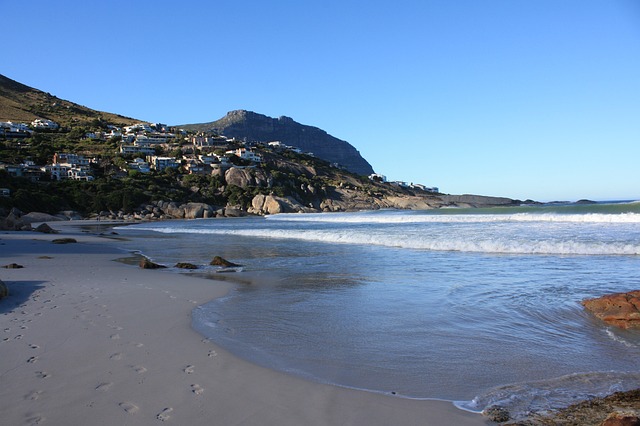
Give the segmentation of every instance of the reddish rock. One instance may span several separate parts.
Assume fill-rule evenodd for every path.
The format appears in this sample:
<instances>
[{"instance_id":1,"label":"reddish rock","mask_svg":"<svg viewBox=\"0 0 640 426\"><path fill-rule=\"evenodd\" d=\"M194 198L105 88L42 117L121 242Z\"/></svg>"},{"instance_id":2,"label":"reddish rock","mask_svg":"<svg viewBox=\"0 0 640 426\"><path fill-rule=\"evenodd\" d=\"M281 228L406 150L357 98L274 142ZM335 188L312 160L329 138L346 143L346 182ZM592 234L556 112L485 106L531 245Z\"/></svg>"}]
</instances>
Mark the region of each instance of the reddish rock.
<instances>
[{"instance_id":1,"label":"reddish rock","mask_svg":"<svg viewBox=\"0 0 640 426\"><path fill-rule=\"evenodd\" d=\"M640 290L624 293L620 293L608 295L599 298L583 300L582 305L593 314L607 323L624 329L635 328L640 329Z\"/></svg>"},{"instance_id":2,"label":"reddish rock","mask_svg":"<svg viewBox=\"0 0 640 426\"><path fill-rule=\"evenodd\" d=\"M618 412L614 412L609 415L601 425L602 426L640 426L640 418L637 414L633 413Z\"/></svg>"}]
</instances>

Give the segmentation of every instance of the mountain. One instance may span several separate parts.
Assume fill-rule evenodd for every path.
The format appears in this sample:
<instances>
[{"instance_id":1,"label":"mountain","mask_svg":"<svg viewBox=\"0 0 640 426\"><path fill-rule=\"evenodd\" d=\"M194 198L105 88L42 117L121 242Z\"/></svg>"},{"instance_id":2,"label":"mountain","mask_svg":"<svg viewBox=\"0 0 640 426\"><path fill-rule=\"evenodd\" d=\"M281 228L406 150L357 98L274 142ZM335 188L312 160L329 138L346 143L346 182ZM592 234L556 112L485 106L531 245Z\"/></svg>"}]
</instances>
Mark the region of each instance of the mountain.
<instances>
[{"instance_id":1,"label":"mountain","mask_svg":"<svg viewBox=\"0 0 640 426\"><path fill-rule=\"evenodd\" d=\"M211 132L230 137L252 141L262 142L279 141L287 145L296 147L306 152L311 152L317 157L332 163L337 163L354 173L361 175L369 175L375 172L372 167L351 144L337 138L318 128L301 124L288 117L273 118L268 116L245 110L230 111L225 117L215 121L207 123L180 125L184 130Z\"/></svg>"},{"instance_id":2,"label":"mountain","mask_svg":"<svg viewBox=\"0 0 640 426\"><path fill-rule=\"evenodd\" d=\"M15 81L0 74L0 121L30 122L37 118L49 119L63 126L77 125L83 122L89 122L97 119L110 123L124 125L132 124L141 121L132 118L110 113L97 111L75 103L60 99L50 94Z\"/></svg>"}]
</instances>

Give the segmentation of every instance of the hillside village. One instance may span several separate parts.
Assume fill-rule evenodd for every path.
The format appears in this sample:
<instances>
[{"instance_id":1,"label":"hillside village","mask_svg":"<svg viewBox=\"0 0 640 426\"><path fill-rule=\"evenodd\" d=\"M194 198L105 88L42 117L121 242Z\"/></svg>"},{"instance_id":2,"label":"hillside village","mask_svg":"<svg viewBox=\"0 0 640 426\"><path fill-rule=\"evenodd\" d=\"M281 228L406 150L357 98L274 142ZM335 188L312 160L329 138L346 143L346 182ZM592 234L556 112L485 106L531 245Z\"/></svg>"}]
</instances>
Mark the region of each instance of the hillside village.
<instances>
[{"instance_id":1,"label":"hillside village","mask_svg":"<svg viewBox=\"0 0 640 426\"><path fill-rule=\"evenodd\" d=\"M265 143L259 142L249 142L203 132L192 133L160 123L138 123L122 127L107 125L107 131L91 131L84 134L83 139L95 142L113 141L117 143L117 154L128 162L122 164L118 172L129 172L150 173L151 171L162 172L167 169L177 169L186 174L223 175L225 171L232 168L258 167L263 159L256 149L266 149L277 152L289 152L313 156L313 153L304 153L298 148L275 141ZM96 157L88 158L81 154L57 152L53 156L50 164L36 164L32 159L26 159L20 164L10 164L0 163L0 170L5 170L10 176L27 178L35 182L42 179L59 181L65 180L94 181L93 169L99 167L100 160ZM61 128L59 124L47 119L37 119L29 124L25 123L0 122L0 140L14 141L28 138L37 132L55 131ZM390 184L434 193L438 193L438 188L397 181ZM382 183L386 182L386 176L379 174L371 174L368 179ZM171 156L158 154L171 151ZM339 164L333 163L332 167L341 168Z\"/></svg>"}]
</instances>

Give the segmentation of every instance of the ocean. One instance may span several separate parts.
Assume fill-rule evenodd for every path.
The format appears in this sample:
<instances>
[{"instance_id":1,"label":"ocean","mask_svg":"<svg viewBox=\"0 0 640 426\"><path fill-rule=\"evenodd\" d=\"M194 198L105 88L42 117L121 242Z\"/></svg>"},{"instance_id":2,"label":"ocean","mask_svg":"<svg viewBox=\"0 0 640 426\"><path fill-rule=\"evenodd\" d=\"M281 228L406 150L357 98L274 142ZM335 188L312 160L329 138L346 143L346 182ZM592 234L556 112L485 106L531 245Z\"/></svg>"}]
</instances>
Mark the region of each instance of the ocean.
<instances>
[{"instance_id":1,"label":"ocean","mask_svg":"<svg viewBox=\"0 0 640 426\"><path fill-rule=\"evenodd\" d=\"M451 400L464 409L479 411L494 404L510 407L514 414L560 407L587 397L640 387L640 332L609 327L586 312L579 303L584 299L606 294L640 289L640 202L614 202L593 204L565 204L477 209L444 209L424 211L381 210L348 213L288 214L259 217L155 222L117 228L119 233L130 238L121 248L142 253L155 261L171 266L178 262L191 262L202 267L188 273L237 283L227 296L196 308L193 312L193 327L200 333L235 354L255 363L317 381L404 397ZM217 255L244 266L222 273L207 263ZM167 272L186 273L172 268Z\"/></svg>"}]
</instances>

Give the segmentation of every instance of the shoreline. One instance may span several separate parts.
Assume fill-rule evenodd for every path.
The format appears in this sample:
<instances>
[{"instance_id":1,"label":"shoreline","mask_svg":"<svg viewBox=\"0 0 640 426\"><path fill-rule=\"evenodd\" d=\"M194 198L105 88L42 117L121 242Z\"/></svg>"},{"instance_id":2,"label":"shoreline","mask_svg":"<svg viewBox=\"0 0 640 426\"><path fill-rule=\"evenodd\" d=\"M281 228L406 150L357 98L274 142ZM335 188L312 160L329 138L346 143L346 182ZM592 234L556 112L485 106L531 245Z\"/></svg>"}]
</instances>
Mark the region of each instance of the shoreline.
<instances>
[{"instance_id":1,"label":"shoreline","mask_svg":"<svg viewBox=\"0 0 640 426\"><path fill-rule=\"evenodd\" d=\"M224 295L233 287L231 283L161 271L145 270L113 261L127 255L115 247L109 236L101 237L82 230L90 226L107 226L104 221L51 222L61 233L11 232L0 234L0 266L12 263L23 265L24 269L1 269L0 278L9 287L10 297L0 300L0 375L3 385L0 391L0 412L9 424L84 424L119 425L127 423L145 425L165 421L182 424L298 425L367 424L480 425L492 423L483 416L456 408L452 402L408 399L313 382L255 365L234 356L197 333L191 326L191 311L197 306ZM78 244L52 245L51 240L64 237L75 238Z\"/></svg>"}]
</instances>

